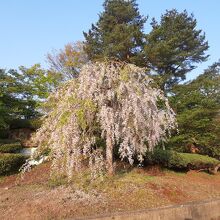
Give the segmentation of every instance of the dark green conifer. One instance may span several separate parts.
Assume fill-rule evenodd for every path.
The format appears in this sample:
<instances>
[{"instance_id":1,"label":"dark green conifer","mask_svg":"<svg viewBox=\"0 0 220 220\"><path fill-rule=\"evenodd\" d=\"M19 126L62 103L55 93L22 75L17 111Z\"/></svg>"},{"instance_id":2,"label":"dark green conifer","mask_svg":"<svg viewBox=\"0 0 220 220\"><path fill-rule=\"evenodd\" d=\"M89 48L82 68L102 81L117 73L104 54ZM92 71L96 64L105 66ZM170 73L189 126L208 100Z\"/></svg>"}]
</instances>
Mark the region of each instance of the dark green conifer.
<instances>
[{"instance_id":1,"label":"dark green conifer","mask_svg":"<svg viewBox=\"0 0 220 220\"><path fill-rule=\"evenodd\" d=\"M151 24L152 26L152 30L146 37L145 52L145 56L147 60L148 65L155 71L158 77L156 78L160 85L161 89L168 91L176 84L185 79L187 73L194 69L196 67L195 64L205 61L208 57L205 53L208 48L208 43L205 39L205 34L201 32L203 31L196 28L197 22L193 15L189 15L186 10L180 13L175 9L168 11L162 15L160 23L157 23L154 18Z\"/></svg>"},{"instance_id":2,"label":"dark green conifer","mask_svg":"<svg viewBox=\"0 0 220 220\"><path fill-rule=\"evenodd\" d=\"M94 25L93 23L91 28L88 33L84 33L85 39L85 49L88 55L91 60L100 60L112 58L142 66L144 65L143 56L143 43L144 36L143 29L146 18L140 15L137 4L135 0L125 1L127 0L106 0L103 5L104 7L104 12L101 13L98 22Z\"/></svg>"}]
</instances>

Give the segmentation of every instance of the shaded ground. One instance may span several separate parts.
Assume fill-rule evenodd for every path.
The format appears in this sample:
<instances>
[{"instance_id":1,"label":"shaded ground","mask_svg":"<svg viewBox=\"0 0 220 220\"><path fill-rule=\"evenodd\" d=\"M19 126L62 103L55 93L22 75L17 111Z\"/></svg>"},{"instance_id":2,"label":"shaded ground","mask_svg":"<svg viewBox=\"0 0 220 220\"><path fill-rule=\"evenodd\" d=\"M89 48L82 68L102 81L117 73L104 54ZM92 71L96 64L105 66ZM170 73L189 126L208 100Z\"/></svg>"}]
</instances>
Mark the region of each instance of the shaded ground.
<instances>
[{"instance_id":1,"label":"shaded ground","mask_svg":"<svg viewBox=\"0 0 220 220\"><path fill-rule=\"evenodd\" d=\"M77 177L74 184L66 185L65 180L61 181L55 179L51 180L49 173L49 164L47 163L35 168L21 180L18 175L0 178L0 207L1 219L59 219L70 218L102 214L121 211L129 211L187 202L213 198L220 198L220 173L214 176L203 172L199 172L191 171L187 173L180 173L168 171L162 171L156 167L145 169L140 169L136 168L128 172L122 170L114 177L110 178L106 178L103 182L97 181L91 183L86 177L79 178Z\"/></svg>"}]
</instances>

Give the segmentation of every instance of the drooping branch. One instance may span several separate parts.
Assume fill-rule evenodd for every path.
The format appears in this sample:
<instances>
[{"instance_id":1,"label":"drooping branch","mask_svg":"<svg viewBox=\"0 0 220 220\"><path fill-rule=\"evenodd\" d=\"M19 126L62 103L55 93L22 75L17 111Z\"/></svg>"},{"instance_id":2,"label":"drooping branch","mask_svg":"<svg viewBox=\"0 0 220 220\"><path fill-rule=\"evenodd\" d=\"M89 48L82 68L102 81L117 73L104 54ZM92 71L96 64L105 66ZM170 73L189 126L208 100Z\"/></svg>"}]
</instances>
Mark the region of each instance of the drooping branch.
<instances>
[{"instance_id":1,"label":"drooping branch","mask_svg":"<svg viewBox=\"0 0 220 220\"><path fill-rule=\"evenodd\" d=\"M35 139L39 144L39 150L47 145L52 151L53 165L53 170L61 171L66 173L71 178L74 171L79 172L82 162L86 159L90 159L89 163L92 173L98 174L97 169L101 171L105 170L93 163L105 164L109 175L114 174L113 159L113 151L117 144L121 159L127 158L132 165L135 156L137 156L139 161L143 161L143 157L148 150L153 150L156 145L161 141L165 141L171 130L176 127L175 116L173 111L170 107L167 100L161 91L151 86L151 80L146 74L146 70L135 66L135 65L116 62L108 62L104 63L96 63L85 65L80 73L79 78L71 80L55 93L51 96L49 100L53 100L53 105L43 125L37 133ZM100 153L101 151L97 145L97 138L102 138L106 142L105 153Z\"/></svg>"}]
</instances>

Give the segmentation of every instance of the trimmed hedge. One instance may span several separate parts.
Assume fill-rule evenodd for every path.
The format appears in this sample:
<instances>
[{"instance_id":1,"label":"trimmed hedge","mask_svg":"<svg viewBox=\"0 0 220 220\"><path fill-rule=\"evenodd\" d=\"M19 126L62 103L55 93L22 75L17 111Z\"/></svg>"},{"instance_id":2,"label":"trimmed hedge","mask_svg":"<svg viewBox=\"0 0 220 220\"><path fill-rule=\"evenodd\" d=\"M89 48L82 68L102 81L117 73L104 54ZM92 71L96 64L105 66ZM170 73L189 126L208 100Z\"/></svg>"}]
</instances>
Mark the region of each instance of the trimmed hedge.
<instances>
[{"instance_id":1,"label":"trimmed hedge","mask_svg":"<svg viewBox=\"0 0 220 220\"><path fill-rule=\"evenodd\" d=\"M0 145L7 144L15 143L18 141L11 139L0 139Z\"/></svg>"},{"instance_id":2,"label":"trimmed hedge","mask_svg":"<svg viewBox=\"0 0 220 220\"><path fill-rule=\"evenodd\" d=\"M213 168L219 164L220 164L220 161L216 159L211 157L198 154L185 153L181 153L173 151L165 150L156 150L152 153L148 153L146 156L146 161L151 164L158 164L168 168L175 169L185 170L194 169L208 169Z\"/></svg>"},{"instance_id":3,"label":"trimmed hedge","mask_svg":"<svg viewBox=\"0 0 220 220\"><path fill-rule=\"evenodd\" d=\"M9 144L3 144L1 145L0 143L0 153L15 153L22 149L22 147L20 143L11 143Z\"/></svg>"},{"instance_id":4,"label":"trimmed hedge","mask_svg":"<svg viewBox=\"0 0 220 220\"><path fill-rule=\"evenodd\" d=\"M0 154L0 175L7 175L12 173L18 171L21 166L25 163L26 157L20 154Z\"/></svg>"},{"instance_id":5,"label":"trimmed hedge","mask_svg":"<svg viewBox=\"0 0 220 220\"><path fill-rule=\"evenodd\" d=\"M0 139L4 139L8 138L9 134L9 130L7 129L0 129Z\"/></svg>"},{"instance_id":6,"label":"trimmed hedge","mask_svg":"<svg viewBox=\"0 0 220 220\"><path fill-rule=\"evenodd\" d=\"M40 127L42 123L41 119L37 118L38 119L16 119L10 122L10 129L14 129L27 128L31 129L36 130Z\"/></svg>"}]
</instances>

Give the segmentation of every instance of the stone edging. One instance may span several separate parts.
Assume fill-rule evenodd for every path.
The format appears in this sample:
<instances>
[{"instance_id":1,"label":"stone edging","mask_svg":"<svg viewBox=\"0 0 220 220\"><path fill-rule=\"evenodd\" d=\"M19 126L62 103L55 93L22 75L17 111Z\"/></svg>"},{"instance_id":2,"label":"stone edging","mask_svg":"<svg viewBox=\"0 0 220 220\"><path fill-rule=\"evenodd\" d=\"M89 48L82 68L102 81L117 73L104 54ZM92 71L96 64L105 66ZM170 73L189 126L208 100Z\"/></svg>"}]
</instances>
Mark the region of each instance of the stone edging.
<instances>
[{"instance_id":1,"label":"stone edging","mask_svg":"<svg viewBox=\"0 0 220 220\"><path fill-rule=\"evenodd\" d=\"M147 220L220 220L220 199L214 199L210 200L196 202L192 202L180 205L167 206L163 207L143 210L131 212L117 213L106 215L88 218L86 218L86 219L91 220ZM80 219L77 220L85 220L85 217Z\"/></svg>"}]
</instances>

